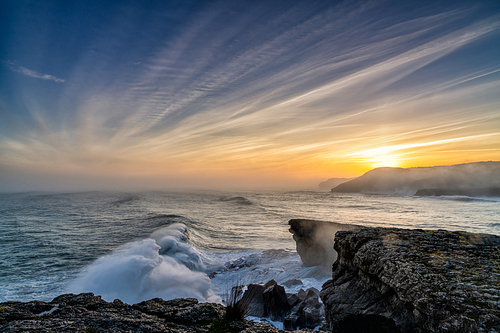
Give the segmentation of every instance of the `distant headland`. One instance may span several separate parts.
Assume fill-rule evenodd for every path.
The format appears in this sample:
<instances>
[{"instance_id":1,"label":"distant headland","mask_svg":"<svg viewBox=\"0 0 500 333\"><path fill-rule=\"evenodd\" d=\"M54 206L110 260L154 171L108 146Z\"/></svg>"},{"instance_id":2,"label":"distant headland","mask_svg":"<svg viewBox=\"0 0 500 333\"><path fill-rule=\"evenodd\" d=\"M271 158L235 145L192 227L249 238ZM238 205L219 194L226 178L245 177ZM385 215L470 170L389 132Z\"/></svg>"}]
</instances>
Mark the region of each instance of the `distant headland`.
<instances>
[{"instance_id":1,"label":"distant headland","mask_svg":"<svg viewBox=\"0 0 500 333\"><path fill-rule=\"evenodd\" d=\"M393 168L389 167L377 168L369 171L357 178L338 184L332 188L330 192L345 193L370 193L413 196L413 195L424 196L454 195L477 196L500 196L500 161L488 161L444 166L404 168Z\"/></svg>"}]
</instances>

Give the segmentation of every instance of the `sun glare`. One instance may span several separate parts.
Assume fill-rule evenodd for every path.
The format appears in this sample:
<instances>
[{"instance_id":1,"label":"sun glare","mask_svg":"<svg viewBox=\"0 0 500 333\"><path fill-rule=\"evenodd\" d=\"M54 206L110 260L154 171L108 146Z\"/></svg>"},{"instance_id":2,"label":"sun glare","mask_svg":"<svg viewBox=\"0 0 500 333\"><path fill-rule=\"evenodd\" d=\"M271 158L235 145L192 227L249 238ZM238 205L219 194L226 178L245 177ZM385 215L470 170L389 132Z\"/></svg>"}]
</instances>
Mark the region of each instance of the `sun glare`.
<instances>
[{"instance_id":1,"label":"sun glare","mask_svg":"<svg viewBox=\"0 0 500 333\"><path fill-rule=\"evenodd\" d=\"M400 163L400 158L396 155L381 155L377 156L374 156L369 159L369 161L371 164L371 166L375 168L380 167L398 167Z\"/></svg>"},{"instance_id":2,"label":"sun glare","mask_svg":"<svg viewBox=\"0 0 500 333\"><path fill-rule=\"evenodd\" d=\"M382 147L378 148L370 149L352 154L350 156L358 156L361 162L368 164L373 168L382 167L396 167L400 166L401 160L401 155L393 153L398 149L394 147Z\"/></svg>"}]
</instances>

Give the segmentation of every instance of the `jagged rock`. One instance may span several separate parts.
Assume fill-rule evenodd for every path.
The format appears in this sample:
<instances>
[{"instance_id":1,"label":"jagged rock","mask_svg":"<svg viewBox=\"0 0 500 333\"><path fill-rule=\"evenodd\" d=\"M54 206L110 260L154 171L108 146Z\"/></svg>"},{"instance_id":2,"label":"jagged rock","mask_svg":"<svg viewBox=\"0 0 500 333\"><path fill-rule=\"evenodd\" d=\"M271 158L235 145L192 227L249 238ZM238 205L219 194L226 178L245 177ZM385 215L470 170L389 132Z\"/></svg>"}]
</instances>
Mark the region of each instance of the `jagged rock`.
<instances>
[{"instance_id":1,"label":"jagged rock","mask_svg":"<svg viewBox=\"0 0 500 333\"><path fill-rule=\"evenodd\" d=\"M270 287L271 286L277 285L277 282L273 279L264 284L264 288L266 289Z\"/></svg>"},{"instance_id":2,"label":"jagged rock","mask_svg":"<svg viewBox=\"0 0 500 333\"><path fill-rule=\"evenodd\" d=\"M277 320L282 321L289 312L291 308L288 303L286 293L284 287L276 284L270 286L265 290L263 294L264 304L264 311L265 315L273 320Z\"/></svg>"},{"instance_id":3,"label":"jagged rock","mask_svg":"<svg viewBox=\"0 0 500 333\"><path fill-rule=\"evenodd\" d=\"M318 296L311 296L301 303L297 312L296 313L298 317L297 320L296 325L301 328L314 328L318 326L323 322L324 318L324 308L322 303L320 303Z\"/></svg>"},{"instance_id":4,"label":"jagged rock","mask_svg":"<svg viewBox=\"0 0 500 333\"><path fill-rule=\"evenodd\" d=\"M287 301L291 308L292 306L292 308L296 305L301 302L301 301L296 294L287 295Z\"/></svg>"},{"instance_id":5,"label":"jagged rock","mask_svg":"<svg viewBox=\"0 0 500 333\"><path fill-rule=\"evenodd\" d=\"M289 230L293 235L293 239L295 240L297 252L300 256L302 261L305 266L324 266L328 271L338 255L332 246L334 241L335 233L340 230L351 230L357 226L330 222L319 221L303 219L293 219L289 221L290 228Z\"/></svg>"},{"instance_id":6,"label":"jagged rock","mask_svg":"<svg viewBox=\"0 0 500 333\"><path fill-rule=\"evenodd\" d=\"M500 236L462 232L411 230L391 228L362 228L355 230L338 232L335 238L335 249L340 254L332 269L332 279L324 285L320 295L325 307L327 325L329 329L339 333L347 332L500 332Z\"/></svg>"},{"instance_id":7,"label":"jagged rock","mask_svg":"<svg viewBox=\"0 0 500 333\"><path fill-rule=\"evenodd\" d=\"M317 289L313 287L306 289L306 294L305 299L314 298L318 299L317 298L319 297L320 291Z\"/></svg>"},{"instance_id":8,"label":"jagged rock","mask_svg":"<svg viewBox=\"0 0 500 333\"><path fill-rule=\"evenodd\" d=\"M228 321L222 318L225 309L222 305L210 303L200 303L195 299L179 299L167 301L158 298L136 304L132 306L117 300L109 303L90 293L76 295L70 294L60 296L48 303L36 301L24 303L18 302L10 302L0 303L0 332L112 332L116 333L135 332L160 332L181 333L192 332L196 333L221 332L273 333L283 332L267 324L244 321Z\"/></svg>"},{"instance_id":9,"label":"jagged rock","mask_svg":"<svg viewBox=\"0 0 500 333\"><path fill-rule=\"evenodd\" d=\"M285 281L287 282L282 283L282 285L289 288L295 285L301 285L304 283L300 280L296 279L292 279L290 280Z\"/></svg>"},{"instance_id":10,"label":"jagged rock","mask_svg":"<svg viewBox=\"0 0 500 333\"><path fill-rule=\"evenodd\" d=\"M298 294L296 294L300 301L302 301L306 298L307 294L305 290L301 289L296 293Z\"/></svg>"},{"instance_id":11,"label":"jagged rock","mask_svg":"<svg viewBox=\"0 0 500 333\"><path fill-rule=\"evenodd\" d=\"M264 317L265 312L264 311L264 301L263 294L265 289L263 284L250 284L247 288L242 297L240 301L247 306L247 315L259 317Z\"/></svg>"}]
</instances>

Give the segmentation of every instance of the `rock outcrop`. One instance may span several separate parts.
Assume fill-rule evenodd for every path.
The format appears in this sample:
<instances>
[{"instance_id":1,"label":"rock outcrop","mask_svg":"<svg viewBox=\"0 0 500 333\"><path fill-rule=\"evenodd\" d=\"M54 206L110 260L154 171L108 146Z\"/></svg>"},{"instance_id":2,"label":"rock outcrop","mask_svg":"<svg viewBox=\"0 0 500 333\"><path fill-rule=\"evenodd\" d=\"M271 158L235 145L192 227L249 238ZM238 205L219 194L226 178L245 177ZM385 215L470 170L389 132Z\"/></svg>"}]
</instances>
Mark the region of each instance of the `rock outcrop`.
<instances>
[{"instance_id":1,"label":"rock outcrop","mask_svg":"<svg viewBox=\"0 0 500 333\"><path fill-rule=\"evenodd\" d=\"M500 236L462 232L411 230L391 228L371 228L361 227L351 231L341 231L336 234L334 246L339 255L333 266L332 279L325 283L320 295L325 307L325 314L328 328L336 333L347 332L500 332Z\"/></svg>"},{"instance_id":2,"label":"rock outcrop","mask_svg":"<svg viewBox=\"0 0 500 333\"><path fill-rule=\"evenodd\" d=\"M337 253L333 248L335 233L340 230L351 230L358 227L354 225L342 224L338 223L303 219L293 219L289 221L290 228L289 231L293 234L293 238L296 243L296 247L297 251L300 256L302 261L305 266L317 266L321 265L328 270L337 257Z\"/></svg>"},{"instance_id":3,"label":"rock outcrop","mask_svg":"<svg viewBox=\"0 0 500 333\"><path fill-rule=\"evenodd\" d=\"M200 303L195 299L177 299L166 301L158 298L131 305L125 304L119 300L108 302L90 293L76 295L70 294L62 295L47 303L38 301L26 302L10 302L0 303L0 332L145 332L168 332L172 333L197 332L221 332L274 333L283 332L268 324L246 321L229 321L224 318L224 306L212 303Z\"/></svg>"}]
</instances>

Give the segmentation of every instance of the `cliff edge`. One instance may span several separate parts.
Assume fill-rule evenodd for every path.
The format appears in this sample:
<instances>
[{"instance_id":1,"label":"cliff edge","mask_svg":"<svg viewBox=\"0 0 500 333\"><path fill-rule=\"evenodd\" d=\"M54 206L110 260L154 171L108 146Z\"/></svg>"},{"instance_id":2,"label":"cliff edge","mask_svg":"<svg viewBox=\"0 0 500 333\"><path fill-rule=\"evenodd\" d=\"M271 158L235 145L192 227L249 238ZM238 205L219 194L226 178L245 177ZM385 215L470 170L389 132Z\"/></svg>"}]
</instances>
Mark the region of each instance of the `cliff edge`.
<instances>
[{"instance_id":1,"label":"cliff edge","mask_svg":"<svg viewBox=\"0 0 500 333\"><path fill-rule=\"evenodd\" d=\"M361 227L354 230L336 232L334 248L339 254L332 268L332 279L325 283L320 295L325 306L325 313L328 328L336 333L343 332L500 332L500 236L462 232L399 229L395 228L373 228Z\"/></svg>"}]
</instances>

